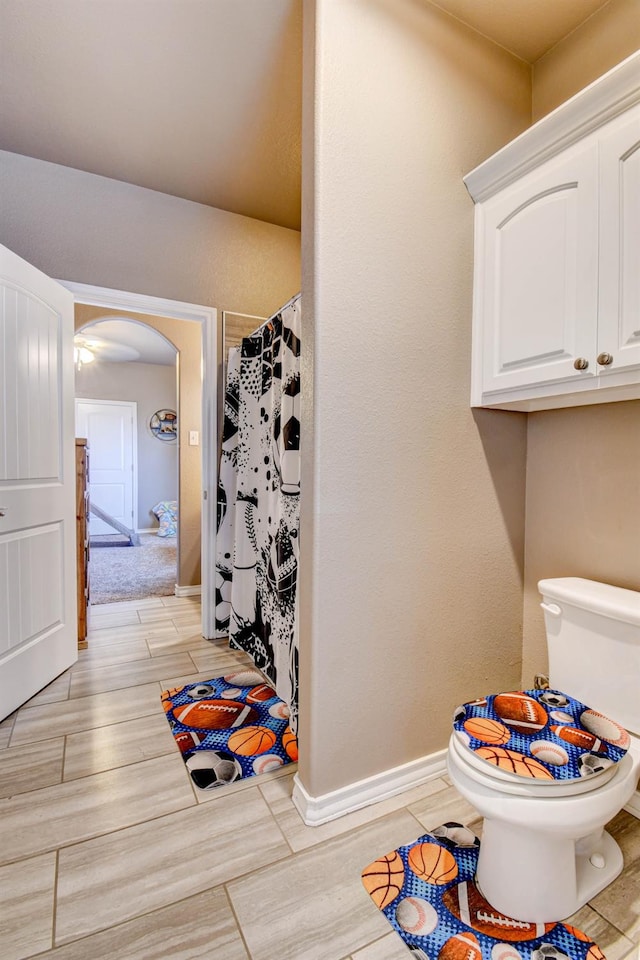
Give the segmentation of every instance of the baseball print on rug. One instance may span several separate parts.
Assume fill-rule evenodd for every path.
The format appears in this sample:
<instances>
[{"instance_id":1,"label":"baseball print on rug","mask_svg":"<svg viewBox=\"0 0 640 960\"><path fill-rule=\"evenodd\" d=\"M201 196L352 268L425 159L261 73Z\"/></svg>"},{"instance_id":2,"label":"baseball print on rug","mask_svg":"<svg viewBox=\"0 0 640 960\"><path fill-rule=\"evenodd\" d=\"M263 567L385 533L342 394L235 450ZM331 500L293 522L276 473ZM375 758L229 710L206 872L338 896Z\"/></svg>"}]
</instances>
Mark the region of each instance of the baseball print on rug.
<instances>
[{"instance_id":1,"label":"baseball print on rug","mask_svg":"<svg viewBox=\"0 0 640 960\"><path fill-rule=\"evenodd\" d=\"M629 734L617 723L577 700L559 691L546 689L507 692L482 698L457 707L454 713L453 726L458 740L479 758L507 772L521 777L542 780L571 780L594 776L609 769L624 757L630 744Z\"/></svg>"},{"instance_id":2,"label":"baseball print on rug","mask_svg":"<svg viewBox=\"0 0 640 960\"><path fill-rule=\"evenodd\" d=\"M414 960L605 960L603 952L588 935L566 923L537 923L512 919L495 910L482 896L474 881L481 841L463 824L449 822L434 829L414 842L382 856L362 870L362 881L367 893L408 947Z\"/></svg>"},{"instance_id":3,"label":"baseball print on rug","mask_svg":"<svg viewBox=\"0 0 640 960\"><path fill-rule=\"evenodd\" d=\"M298 760L297 741L289 725L289 709L257 670L241 669L218 678L163 691L161 701L175 740L180 750L193 783L200 789L211 790L257 775L273 771Z\"/></svg>"}]
</instances>

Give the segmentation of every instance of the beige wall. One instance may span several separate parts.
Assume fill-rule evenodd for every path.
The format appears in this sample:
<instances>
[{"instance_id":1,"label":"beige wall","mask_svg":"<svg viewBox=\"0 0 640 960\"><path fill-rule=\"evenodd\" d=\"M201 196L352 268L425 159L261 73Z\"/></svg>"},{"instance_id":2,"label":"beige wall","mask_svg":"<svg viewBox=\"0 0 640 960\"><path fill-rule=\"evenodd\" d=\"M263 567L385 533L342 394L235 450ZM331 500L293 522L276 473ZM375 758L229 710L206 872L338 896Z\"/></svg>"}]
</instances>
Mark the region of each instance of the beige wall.
<instances>
[{"instance_id":1,"label":"beige wall","mask_svg":"<svg viewBox=\"0 0 640 960\"><path fill-rule=\"evenodd\" d=\"M201 433L201 403L202 393L201 370L201 324L194 321L185 321L126 311L118 311L118 316L144 323L161 333L177 350L179 431L178 448L178 499L179 521L177 580L179 587L201 584L201 447L188 445L189 430L196 430ZM76 304L75 311L75 328L79 329L89 323L105 317L105 308Z\"/></svg>"},{"instance_id":2,"label":"beige wall","mask_svg":"<svg viewBox=\"0 0 640 960\"><path fill-rule=\"evenodd\" d=\"M300 289L300 233L294 231L92 174L0 151L0 242L48 274L56 278L216 307L221 310L269 316Z\"/></svg>"},{"instance_id":3,"label":"beige wall","mask_svg":"<svg viewBox=\"0 0 640 960\"><path fill-rule=\"evenodd\" d=\"M542 117L640 48L640 0L613 0L560 42L533 65L533 81L532 112L534 121Z\"/></svg>"},{"instance_id":4,"label":"beige wall","mask_svg":"<svg viewBox=\"0 0 640 960\"><path fill-rule=\"evenodd\" d=\"M303 324L305 388L303 422L300 778L313 797L445 747L455 704L498 685L512 686L520 677L526 416L469 409L473 207L461 176L524 129L530 118L530 68L432 6L416 0L309 0L306 6L303 148Z\"/></svg>"},{"instance_id":5,"label":"beige wall","mask_svg":"<svg viewBox=\"0 0 640 960\"><path fill-rule=\"evenodd\" d=\"M526 525L526 577L524 619L523 684L530 683L535 672L546 671L547 661L544 626L537 589L537 580L548 577L580 576L640 591L640 400L529 414Z\"/></svg>"}]
</instances>

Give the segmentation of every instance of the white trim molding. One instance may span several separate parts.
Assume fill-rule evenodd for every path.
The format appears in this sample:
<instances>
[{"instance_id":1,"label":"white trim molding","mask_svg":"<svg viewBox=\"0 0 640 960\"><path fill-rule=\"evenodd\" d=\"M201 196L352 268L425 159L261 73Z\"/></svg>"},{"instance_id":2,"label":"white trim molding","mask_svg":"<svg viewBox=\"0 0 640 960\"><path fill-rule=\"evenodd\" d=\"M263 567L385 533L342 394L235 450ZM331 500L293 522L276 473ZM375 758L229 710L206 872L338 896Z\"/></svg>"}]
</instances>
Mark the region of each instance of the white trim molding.
<instances>
[{"instance_id":1,"label":"white trim molding","mask_svg":"<svg viewBox=\"0 0 640 960\"><path fill-rule=\"evenodd\" d=\"M181 586L175 583L174 592L175 597L183 597L200 596L202 592L201 585L191 585Z\"/></svg>"},{"instance_id":2,"label":"white trim molding","mask_svg":"<svg viewBox=\"0 0 640 960\"><path fill-rule=\"evenodd\" d=\"M190 590L194 593L176 593L177 597L202 594L202 631L205 638L215 638L215 579L213 575L215 551L217 494L217 310L211 307L118 290L62 280L57 281L70 291L78 303L196 322L202 324L202 436L201 567L203 571L203 587L176 587L176 590Z\"/></svg>"},{"instance_id":3,"label":"white trim molding","mask_svg":"<svg viewBox=\"0 0 640 960\"><path fill-rule=\"evenodd\" d=\"M464 181L471 196L476 203L487 199L506 186L573 144L640 101L640 51L633 54L540 120L464 177Z\"/></svg>"},{"instance_id":4,"label":"white trim molding","mask_svg":"<svg viewBox=\"0 0 640 960\"><path fill-rule=\"evenodd\" d=\"M434 753L351 784L318 797L311 796L303 786L297 773L294 777L292 799L305 824L311 826L316 826L338 818L366 806L385 800L402 792L421 785L446 773L446 760L447 750L443 749Z\"/></svg>"},{"instance_id":5,"label":"white trim molding","mask_svg":"<svg viewBox=\"0 0 640 960\"><path fill-rule=\"evenodd\" d=\"M216 317L217 313L215 308L130 292L61 280L56 281L72 292L76 302L88 305L101 306L180 319L201 322L207 317Z\"/></svg>"}]
</instances>

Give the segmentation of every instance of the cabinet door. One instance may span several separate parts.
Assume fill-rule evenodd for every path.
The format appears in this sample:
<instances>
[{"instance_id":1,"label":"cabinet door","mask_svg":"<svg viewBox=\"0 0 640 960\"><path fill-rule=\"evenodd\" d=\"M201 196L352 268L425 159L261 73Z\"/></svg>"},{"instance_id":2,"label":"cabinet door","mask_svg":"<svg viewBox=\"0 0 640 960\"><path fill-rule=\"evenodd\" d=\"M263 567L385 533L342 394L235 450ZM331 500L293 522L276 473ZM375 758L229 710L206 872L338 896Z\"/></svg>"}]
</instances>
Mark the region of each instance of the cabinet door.
<instances>
[{"instance_id":1,"label":"cabinet door","mask_svg":"<svg viewBox=\"0 0 640 960\"><path fill-rule=\"evenodd\" d=\"M640 104L609 124L601 133L601 187L600 235L601 239L598 350L613 355L613 362L608 366L599 368L600 375L607 377L625 368L640 364Z\"/></svg>"},{"instance_id":2,"label":"cabinet door","mask_svg":"<svg viewBox=\"0 0 640 960\"><path fill-rule=\"evenodd\" d=\"M482 333L482 397L490 401L488 394L561 380L590 379L596 374L598 216L597 143L591 136L576 147L549 161L478 208L485 223L480 231L485 252L482 276L476 279L476 300L480 302ZM586 371L577 371L573 362L581 356L590 362Z\"/></svg>"}]
</instances>

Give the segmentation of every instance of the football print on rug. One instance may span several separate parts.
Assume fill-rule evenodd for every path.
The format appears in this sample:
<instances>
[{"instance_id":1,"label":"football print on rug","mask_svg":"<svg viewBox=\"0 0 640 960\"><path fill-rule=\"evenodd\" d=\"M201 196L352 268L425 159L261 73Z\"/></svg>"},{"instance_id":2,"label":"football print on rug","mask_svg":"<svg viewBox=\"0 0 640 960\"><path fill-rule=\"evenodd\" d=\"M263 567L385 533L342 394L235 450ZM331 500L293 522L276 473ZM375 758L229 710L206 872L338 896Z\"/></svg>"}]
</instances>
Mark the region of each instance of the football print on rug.
<instances>
[{"instance_id":1,"label":"football print on rug","mask_svg":"<svg viewBox=\"0 0 640 960\"><path fill-rule=\"evenodd\" d=\"M246 668L211 680L164 691L161 695L162 703L175 740L180 750L193 783L200 789L208 790L227 785L248 777L275 771L286 764L297 762L297 739L289 727L289 709L259 672Z\"/></svg>"}]
</instances>

